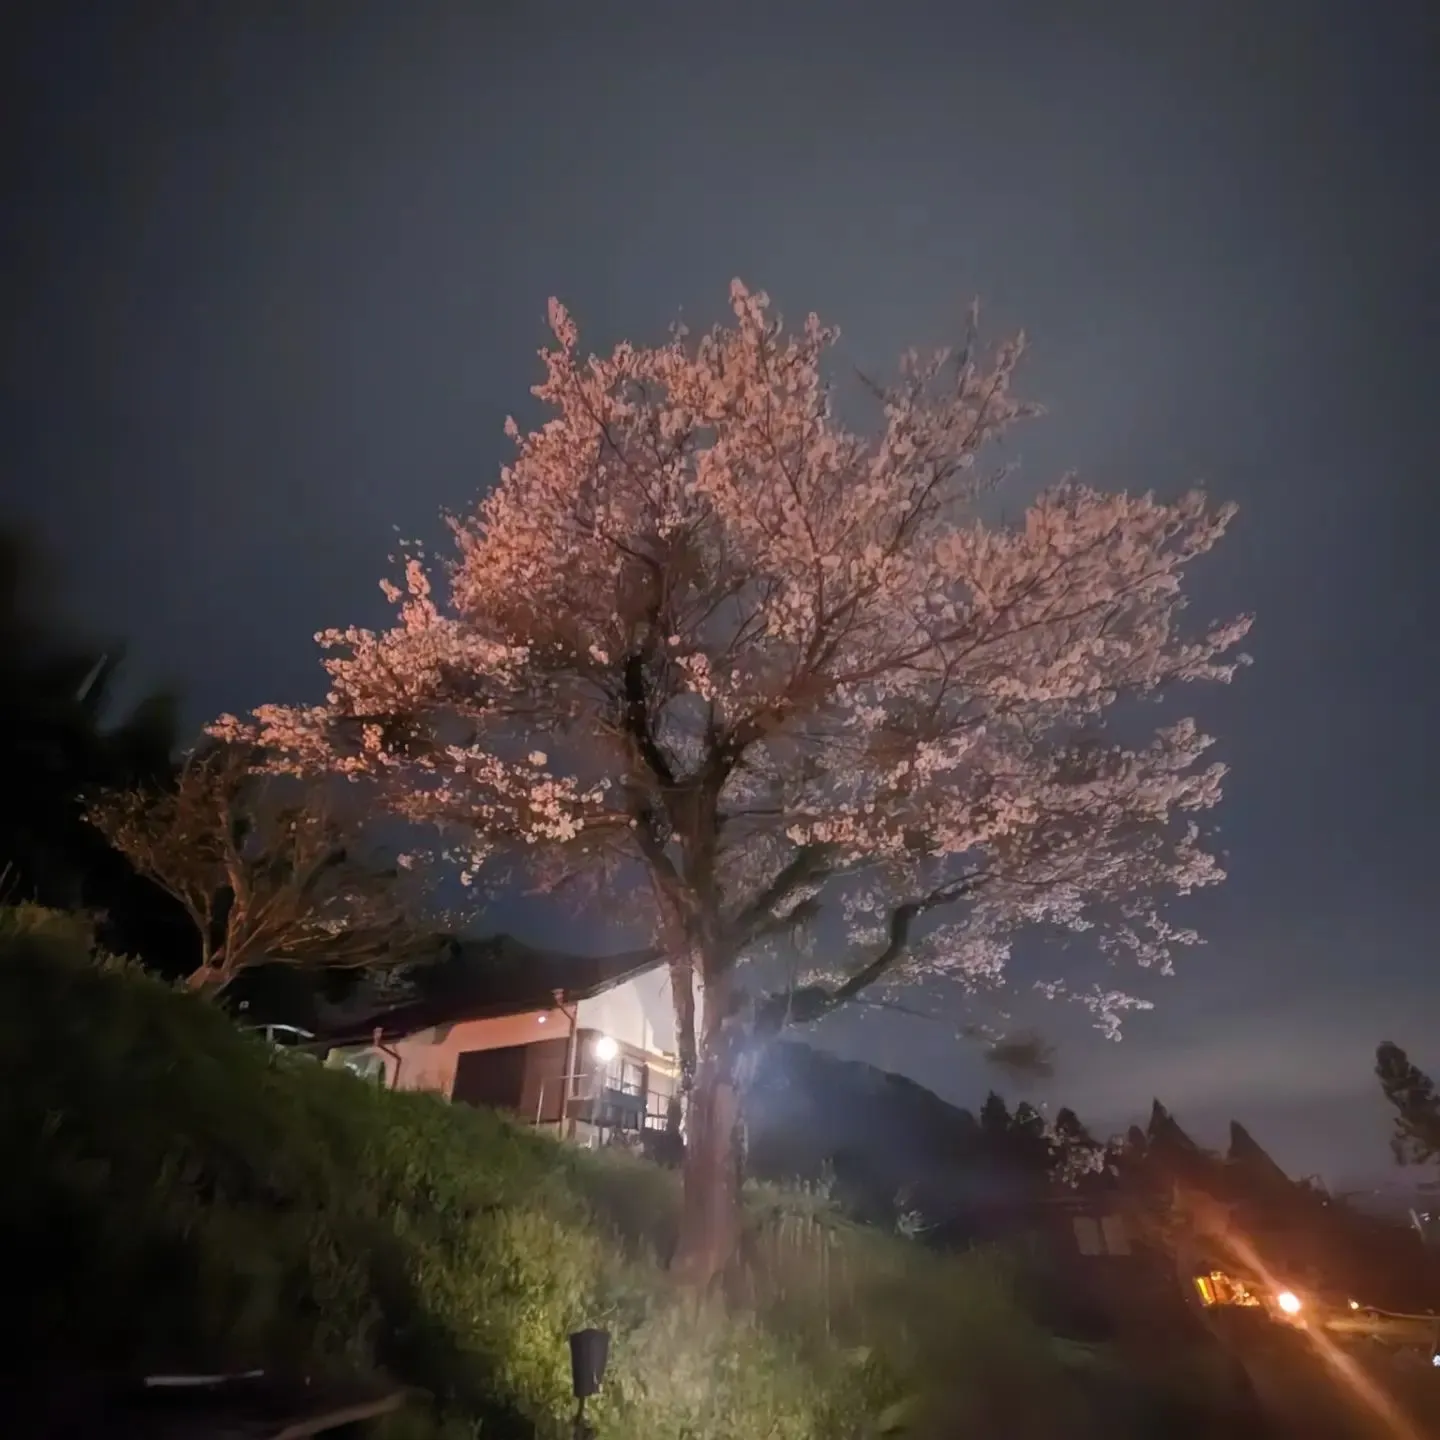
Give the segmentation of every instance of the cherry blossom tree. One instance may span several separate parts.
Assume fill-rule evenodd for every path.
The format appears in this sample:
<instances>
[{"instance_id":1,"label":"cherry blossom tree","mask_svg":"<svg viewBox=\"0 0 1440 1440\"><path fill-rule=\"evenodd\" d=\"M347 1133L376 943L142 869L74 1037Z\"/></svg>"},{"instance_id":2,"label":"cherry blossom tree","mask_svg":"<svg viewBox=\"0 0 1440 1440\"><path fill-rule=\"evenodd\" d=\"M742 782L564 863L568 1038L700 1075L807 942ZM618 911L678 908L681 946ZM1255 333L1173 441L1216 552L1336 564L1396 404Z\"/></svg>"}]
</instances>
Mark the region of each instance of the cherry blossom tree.
<instances>
[{"instance_id":1,"label":"cherry blossom tree","mask_svg":"<svg viewBox=\"0 0 1440 1440\"><path fill-rule=\"evenodd\" d=\"M796 331L773 319L766 296L734 283L732 324L648 349L621 343L609 356L583 358L572 318L553 301L544 380L533 390L553 416L531 434L508 422L518 455L474 511L449 518L457 553L442 573L411 557L401 584L383 586L399 613L391 629L323 632L330 692L318 707L261 707L247 723L225 717L216 733L258 741L285 770L363 778L403 817L446 830L473 872L507 855L586 904L623 886L628 909L647 914L672 982L688 1111L684 1217L677 1266L696 1283L711 1280L731 1252L737 1211L736 1129L746 1040L756 1026L812 1020L876 986L939 973L973 985L995 980L1019 931L1088 932L1113 959L1161 969L1196 935L1165 918L1167 900L1223 878L1198 825L1220 796L1223 766L1201 761L1211 741L1186 719L1149 727L1141 743L1123 744L1103 728L1108 713L1185 681L1228 681L1244 619L1182 632L1182 573L1223 535L1233 511L1192 492L1175 499L1100 493L1069 480L1035 498L1015 523L994 522L989 494L1006 476L981 464L987 446L1034 409L1011 395L1021 341L982 354L973 337L958 352L905 356L894 382L862 384L878 415L872 434L846 428L824 362L837 334L812 316ZM802 953L818 934L830 964L776 988L754 982L761 956ZM1087 995L1107 1026L1131 1002L1119 984Z\"/></svg>"}]
</instances>

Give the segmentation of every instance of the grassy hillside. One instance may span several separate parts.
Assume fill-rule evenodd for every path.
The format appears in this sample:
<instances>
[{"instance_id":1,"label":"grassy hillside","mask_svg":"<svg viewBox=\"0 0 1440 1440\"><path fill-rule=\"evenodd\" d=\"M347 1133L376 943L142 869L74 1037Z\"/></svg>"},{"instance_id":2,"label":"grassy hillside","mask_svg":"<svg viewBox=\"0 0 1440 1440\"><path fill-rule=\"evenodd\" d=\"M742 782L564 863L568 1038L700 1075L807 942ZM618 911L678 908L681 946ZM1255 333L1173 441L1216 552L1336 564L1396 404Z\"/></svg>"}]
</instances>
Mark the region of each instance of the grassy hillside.
<instances>
[{"instance_id":1,"label":"grassy hillside","mask_svg":"<svg viewBox=\"0 0 1440 1440\"><path fill-rule=\"evenodd\" d=\"M567 1332L588 1323L612 1330L612 1373L594 1417L602 1435L633 1440L797 1440L883 1434L1003 1434L1010 1440L1117 1433L1118 1411L1141 1403L1093 1356L1067 1355L1021 1312L994 1260L936 1258L897 1238L850 1227L800 1196L756 1194L729 1305L702 1305L673 1292L659 1260L675 1224L674 1177L627 1157L570 1150L488 1114L419 1095L384 1093L347 1074L273 1053L214 1010L119 963L95 963L84 932L64 916L0 911L0 1136L6 1168L0 1223L10 1247L6 1305L28 1321L4 1365L24 1373L259 1364L389 1374L432 1395L399 1429L494 1437L568 1434Z\"/></svg>"}]
</instances>

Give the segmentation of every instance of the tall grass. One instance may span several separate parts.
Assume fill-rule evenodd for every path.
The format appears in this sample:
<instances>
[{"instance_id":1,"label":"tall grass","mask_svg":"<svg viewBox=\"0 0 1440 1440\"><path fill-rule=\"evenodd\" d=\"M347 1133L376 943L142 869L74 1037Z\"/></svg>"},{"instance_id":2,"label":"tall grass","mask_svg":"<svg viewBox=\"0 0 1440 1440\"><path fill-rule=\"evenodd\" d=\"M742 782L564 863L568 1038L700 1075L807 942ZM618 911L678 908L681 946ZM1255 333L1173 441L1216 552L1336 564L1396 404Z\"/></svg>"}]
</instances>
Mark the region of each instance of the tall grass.
<instances>
[{"instance_id":1,"label":"tall grass","mask_svg":"<svg viewBox=\"0 0 1440 1440\"><path fill-rule=\"evenodd\" d=\"M569 1434L568 1332L595 1323L612 1331L612 1369L592 1416L602 1436L639 1440L840 1440L858 1436L992 1434L1014 1440L1082 1435L1087 1381L1020 1309L1002 1267L985 1257L945 1258L843 1221L820 1195L760 1189L749 1194L745 1242L726 1297L701 1302L673 1290L662 1265L677 1224L674 1176L623 1154L579 1152L487 1113L424 1095L386 1093L348 1074L275 1054L204 1003L160 985L131 965L95 962L84 930L65 916L0 909L0 1157L0 1228L10 1247L6 1308L26 1321L3 1365L33 1374L250 1365L389 1374L431 1398L390 1427L394 1439L432 1433L496 1440Z\"/></svg>"}]
</instances>

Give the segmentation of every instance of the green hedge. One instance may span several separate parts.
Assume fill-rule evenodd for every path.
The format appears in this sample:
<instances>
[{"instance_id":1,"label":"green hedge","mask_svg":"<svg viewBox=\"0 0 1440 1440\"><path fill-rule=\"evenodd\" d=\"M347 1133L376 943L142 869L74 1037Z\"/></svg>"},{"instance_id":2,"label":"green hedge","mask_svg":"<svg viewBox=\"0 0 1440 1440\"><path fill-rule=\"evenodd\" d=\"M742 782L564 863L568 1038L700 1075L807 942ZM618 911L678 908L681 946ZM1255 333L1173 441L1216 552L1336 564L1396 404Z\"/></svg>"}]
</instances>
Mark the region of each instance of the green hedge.
<instances>
[{"instance_id":1,"label":"green hedge","mask_svg":"<svg viewBox=\"0 0 1440 1440\"><path fill-rule=\"evenodd\" d=\"M1010 1440L1092 1433L1076 1417L1093 1413L1094 1365L1075 1365L1019 1309L995 1260L936 1257L899 1238L853 1228L802 1195L756 1192L729 1304L699 1304L673 1290L658 1260L676 1223L673 1176L625 1156L574 1150L479 1111L422 1095L386 1093L350 1075L273 1052L205 1003L160 985L130 965L94 960L82 926L44 911L0 911L0 1130L6 1174L0 1190L0 1230L10 1247L6 1309L26 1319L8 1361L29 1372L259 1365L388 1374L433 1398L390 1427L398 1433L548 1437L569 1433L568 1331L592 1323L612 1330L611 1376L592 1414L602 1436L628 1440L792 1440L874 1435L1004 1434Z\"/></svg>"}]
</instances>

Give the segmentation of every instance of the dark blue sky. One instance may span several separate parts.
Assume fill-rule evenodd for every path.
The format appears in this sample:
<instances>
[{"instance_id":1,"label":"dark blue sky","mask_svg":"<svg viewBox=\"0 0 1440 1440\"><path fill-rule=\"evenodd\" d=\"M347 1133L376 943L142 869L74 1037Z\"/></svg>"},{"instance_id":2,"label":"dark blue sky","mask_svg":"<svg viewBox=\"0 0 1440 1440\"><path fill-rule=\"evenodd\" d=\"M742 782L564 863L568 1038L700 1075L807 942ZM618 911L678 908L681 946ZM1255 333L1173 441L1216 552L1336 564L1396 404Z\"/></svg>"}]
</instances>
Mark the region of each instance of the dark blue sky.
<instances>
[{"instance_id":1,"label":"dark blue sky","mask_svg":"<svg viewBox=\"0 0 1440 1440\"><path fill-rule=\"evenodd\" d=\"M678 310L698 324L719 315L732 274L843 326L847 355L873 368L907 345L949 339L964 300L978 292L994 327L1025 326L1034 340L1027 387L1051 412L1018 441L1030 482L1074 466L1095 485L1172 488L1200 479L1243 506L1236 532L1200 577L1200 615L1256 610L1255 668L1200 707L1235 769L1222 819L1233 879L1195 914L1211 939L1113 1047L1050 1015L1063 1040L1054 1098L1117 1122L1159 1093L1200 1133L1236 1112L1293 1168L1339 1173L1380 1162L1384 1121L1369 1073L1374 1044L1389 1036L1437 1066L1437 735L1436 380L1440 23L1424 0L1137 3L684 5L144 3L79 6L51 0L5 22L3 503L49 542L78 620L129 642L137 678L182 686L192 717L316 695L315 629L375 618L392 530L433 535L436 511L479 492L504 458L503 415L528 415L547 295L564 297L593 345L658 338ZM826 1040L968 1101L985 1085L981 1065L934 1023L877 1014L835 1022Z\"/></svg>"}]
</instances>

